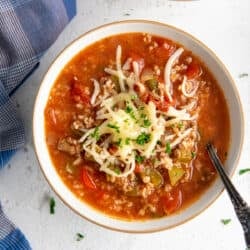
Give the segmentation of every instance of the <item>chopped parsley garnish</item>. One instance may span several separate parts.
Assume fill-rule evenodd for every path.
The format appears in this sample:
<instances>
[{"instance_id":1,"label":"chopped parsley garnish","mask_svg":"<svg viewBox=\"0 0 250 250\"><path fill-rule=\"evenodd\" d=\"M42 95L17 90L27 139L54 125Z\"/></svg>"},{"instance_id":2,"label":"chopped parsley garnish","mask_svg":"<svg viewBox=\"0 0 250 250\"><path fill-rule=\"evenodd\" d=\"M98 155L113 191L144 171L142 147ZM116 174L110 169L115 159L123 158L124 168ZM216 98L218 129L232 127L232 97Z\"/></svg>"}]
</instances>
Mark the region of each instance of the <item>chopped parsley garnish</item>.
<instances>
[{"instance_id":1,"label":"chopped parsley garnish","mask_svg":"<svg viewBox=\"0 0 250 250\"><path fill-rule=\"evenodd\" d=\"M126 138L125 140L125 144L128 145L130 144L130 140L132 140L130 138Z\"/></svg>"},{"instance_id":2,"label":"chopped parsley garnish","mask_svg":"<svg viewBox=\"0 0 250 250\"><path fill-rule=\"evenodd\" d=\"M144 161L145 157L138 155L135 156L135 161L138 163L142 163Z\"/></svg>"},{"instance_id":3,"label":"chopped parsley garnish","mask_svg":"<svg viewBox=\"0 0 250 250\"><path fill-rule=\"evenodd\" d=\"M120 133L119 127L113 124L108 123L107 126L108 127L113 129L116 130L117 133Z\"/></svg>"},{"instance_id":4,"label":"chopped parsley garnish","mask_svg":"<svg viewBox=\"0 0 250 250\"><path fill-rule=\"evenodd\" d=\"M140 145L143 145L149 142L150 140L151 135L144 132L142 132L136 139L136 143Z\"/></svg>"},{"instance_id":5,"label":"chopped parsley garnish","mask_svg":"<svg viewBox=\"0 0 250 250\"><path fill-rule=\"evenodd\" d=\"M138 98L138 96L134 94L134 95L131 96L131 100L134 100Z\"/></svg>"},{"instance_id":6,"label":"chopped parsley garnish","mask_svg":"<svg viewBox=\"0 0 250 250\"><path fill-rule=\"evenodd\" d=\"M143 122L143 127L147 128L148 127L152 124L151 123L148 119L145 119Z\"/></svg>"},{"instance_id":7,"label":"chopped parsley garnish","mask_svg":"<svg viewBox=\"0 0 250 250\"><path fill-rule=\"evenodd\" d=\"M151 124L150 120L148 119L146 114L142 113L140 116L140 118L144 119L143 122L142 127L145 127L146 128L150 126Z\"/></svg>"},{"instance_id":8,"label":"chopped parsley garnish","mask_svg":"<svg viewBox=\"0 0 250 250\"><path fill-rule=\"evenodd\" d=\"M122 143L122 139L120 138L119 137L118 141L115 142L116 145L120 147Z\"/></svg>"},{"instance_id":9,"label":"chopped parsley garnish","mask_svg":"<svg viewBox=\"0 0 250 250\"><path fill-rule=\"evenodd\" d=\"M114 172L119 175L120 173L121 175L121 171L120 168L116 167L113 169Z\"/></svg>"},{"instance_id":10,"label":"chopped parsley garnish","mask_svg":"<svg viewBox=\"0 0 250 250\"><path fill-rule=\"evenodd\" d=\"M165 152L170 155L171 153L171 147L169 142L167 142L166 145Z\"/></svg>"},{"instance_id":11,"label":"chopped parsley garnish","mask_svg":"<svg viewBox=\"0 0 250 250\"><path fill-rule=\"evenodd\" d=\"M231 221L231 219L221 219L221 223L225 225L229 224Z\"/></svg>"},{"instance_id":12,"label":"chopped parsley garnish","mask_svg":"<svg viewBox=\"0 0 250 250\"><path fill-rule=\"evenodd\" d=\"M81 241L84 237L85 236L80 233L77 233L76 236L76 241Z\"/></svg>"},{"instance_id":13,"label":"chopped parsley garnish","mask_svg":"<svg viewBox=\"0 0 250 250\"><path fill-rule=\"evenodd\" d=\"M248 73L241 73L240 75L239 73L239 78L247 77L248 75Z\"/></svg>"},{"instance_id":14,"label":"chopped parsley garnish","mask_svg":"<svg viewBox=\"0 0 250 250\"><path fill-rule=\"evenodd\" d=\"M239 171L239 175L246 174L244 173L250 172L250 168L246 168L244 169L240 169Z\"/></svg>"},{"instance_id":15,"label":"chopped parsley garnish","mask_svg":"<svg viewBox=\"0 0 250 250\"><path fill-rule=\"evenodd\" d=\"M195 152L191 152L191 157L194 158L196 157L196 153Z\"/></svg>"},{"instance_id":16,"label":"chopped parsley garnish","mask_svg":"<svg viewBox=\"0 0 250 250\"><path fill-rule=\"evenodd\" d=\"M131 106L127 105L125 109L126 114L127 113L131 113L133 110Z\"/></svg>"},{"instance_id":17,"label":"chopped parsley garnish","mask_svg":"<svg viewBox=\"0 0 250 250\"><path fill-rule=\"evenodd\" d=\"M55 212L55 207L56 203L54 198L52 196L50 199L50 214L54 214Z\"/></svg>"},{"instance_id":18,"label":"chopped parsley garnish","mask_svg":"<svg viewBox=\"0 0 250 250\"><path fill-rule=\"evenodd\" d=\"M93 132L92 134L91 132L91 137L96 139L98 141L100 138L99 131L99 127L96 127Z\"/></svg>"},{"instance_id":19,"label":"chopped parsley garnish","mask_svg":"<svg viewBox=\"0 0 250 250\"><path fill-rule=\"evenodd\" d=\"M177 126L179 129L182 129L184 125L183 122L179 122Z\"/></svg>"},{"instance_id":20,"label":"chopped parsley garnish","mask_svg":"<svg viewBox=\"0 0 250 250\"><path fill-rule=\"evenodd\" d=\"M133 110L131 106L127 105L125 109L125 112L130 115L131 118L135 119L134 111Z\"/></svg>"}]
</instances>

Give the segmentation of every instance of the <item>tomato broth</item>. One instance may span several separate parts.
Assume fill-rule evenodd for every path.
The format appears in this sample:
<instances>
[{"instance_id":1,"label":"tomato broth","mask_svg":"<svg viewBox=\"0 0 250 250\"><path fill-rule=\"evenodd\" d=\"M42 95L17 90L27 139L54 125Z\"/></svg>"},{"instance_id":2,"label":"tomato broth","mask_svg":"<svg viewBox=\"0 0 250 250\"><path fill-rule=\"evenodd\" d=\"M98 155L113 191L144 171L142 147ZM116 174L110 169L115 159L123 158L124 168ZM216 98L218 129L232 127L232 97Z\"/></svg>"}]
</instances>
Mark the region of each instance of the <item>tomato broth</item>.
<instances>
[{"instance_id":1,"label":"tomato broth","mask_svg":"<svg viewBox=\"0 0 250 250\"><path fill-rule=\"evenodd\" d=\"M228 108L223 93L215 79L201 60L183 46L168 39L148 34L136 33L129 33L109 37L94 43L83 50L66 65L52 87L44 114L45 118L46 141L53 164L64 183L77 197L100 211L109 215L129 220L148 219L166 216L181 210L197 200L211 185L217 176L206 152L205 145L209 141L214 144L222 161L226 160L230 137L230 126Z\"/></svg>"}]
</instances>

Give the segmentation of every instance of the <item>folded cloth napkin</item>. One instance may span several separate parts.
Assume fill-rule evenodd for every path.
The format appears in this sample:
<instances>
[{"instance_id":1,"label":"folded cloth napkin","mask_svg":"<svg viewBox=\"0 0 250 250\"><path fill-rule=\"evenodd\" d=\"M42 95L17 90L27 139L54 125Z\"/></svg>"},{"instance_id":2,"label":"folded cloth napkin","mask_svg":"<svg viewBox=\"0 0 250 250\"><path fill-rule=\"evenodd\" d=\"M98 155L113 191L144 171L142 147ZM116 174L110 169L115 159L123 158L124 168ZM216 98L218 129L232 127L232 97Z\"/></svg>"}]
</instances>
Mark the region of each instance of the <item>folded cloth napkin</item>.
<instances>
[{"instance_id":1,"label":"folded cloth napkin","mask_svg":"<svg viewBox=\"0 0 250 250\"><path fill-rule=\"evenodd\" d=\"M5 165L18 148L24 144L24 127L15 107L10 98L15 91L35 69L38 65L40 57L55 40L66 25L76 13L76 5L75 0L0 0L0 169ZM31 249L28 242L19 229L16 229L14 225L7 219L3 213L0 204L0 250L7 249Z\"/></svg>"}]
</instances>

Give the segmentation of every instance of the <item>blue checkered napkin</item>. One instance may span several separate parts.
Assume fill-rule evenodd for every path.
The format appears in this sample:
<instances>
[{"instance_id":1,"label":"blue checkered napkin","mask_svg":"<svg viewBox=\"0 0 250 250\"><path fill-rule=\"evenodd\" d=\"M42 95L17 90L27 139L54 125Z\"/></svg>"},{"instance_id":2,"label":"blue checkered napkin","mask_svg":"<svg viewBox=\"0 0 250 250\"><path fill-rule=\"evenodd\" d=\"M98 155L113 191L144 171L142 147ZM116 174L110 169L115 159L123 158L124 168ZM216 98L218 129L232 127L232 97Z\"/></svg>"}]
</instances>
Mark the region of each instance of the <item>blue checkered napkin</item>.
<instances>
[{"instance_id":1,"label":"blue checkered napkin","mask_svg":"<svg viewBox=\"0 0 250 250\"><path fill-rule=\"evenodd\" d=\"M18 148L24 144L24 127L20 117L14 105L11 100L11 96L15 91L35 69L39 63L39 59L46 50L56 39L66 25L76 13L76 7L75 0L0 0L0 169L5 165ZM7 249L30 249L30 246L20 230L16 229L14 225L5 217L0 206L0 250Z\"/></svg>"},{"instance_id":2,"label":"blue checkered napkin","mask_svg":"<svg viewBox=\"0 0 250 250\"><path fill-rule=\"evenodd\" d=\"M10 221L6 218L1 209L1 204L0 206L0 249L3 250L24 250L31 249L31 248L28 242L20 230L16 228L15 227Z\"/></svg>"},{"instance_id":3,"label":"blue checkered napkin","mask_svg":"<svg viewBox=\"0 0 250 250\"><path fill-rule=\"evenodd\" d=\"M17 88L37 65L39 59L44 52L55 40L65 26L75 14L75 0L20 0L1 0L0 3L0 169L3 167L15 151L18 148L24 144L24 128L16 109L9 98Z\"/></svg>"}]
</instances>

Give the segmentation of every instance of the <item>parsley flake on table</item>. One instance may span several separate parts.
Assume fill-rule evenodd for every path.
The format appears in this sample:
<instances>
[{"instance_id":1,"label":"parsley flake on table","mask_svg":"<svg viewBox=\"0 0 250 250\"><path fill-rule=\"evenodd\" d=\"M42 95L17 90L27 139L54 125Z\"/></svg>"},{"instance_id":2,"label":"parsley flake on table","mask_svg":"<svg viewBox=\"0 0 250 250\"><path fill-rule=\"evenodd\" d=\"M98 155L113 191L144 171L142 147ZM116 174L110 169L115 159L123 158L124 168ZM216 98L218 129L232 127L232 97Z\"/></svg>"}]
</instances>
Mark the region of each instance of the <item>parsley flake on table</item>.
<instances>
[{"instance_id":1,"label":"parsley flake on table","mask_svg":"<svg viewBox=\"0 0 250 250\"><path fill-rule=\"evenodd\" d=\"M84 237L84 235L80 233L77 233L76 236L76 241L81 241Z\"/></svg>"},{"instance_id":2,"label":"parsley flake on table","mask_svg":"<svg viewBox=\"0 0 250 250\"><path fill-rule=\"evenodd\" d=\"M231 219L221 219L221 223L225 225L229 224L231 221Z\"/></svg>"},{"instance_id":3,"label":"parsley flake on table","mask_svg":"<svg viewBox=\"0 0 250 250\"><path fill-rule=\"evenodd\" d=\"M246 168L244 169L240 169L239 171L239 175L246 174L244 173L250 172L250 168Z\"/></svg>"},{"instance_id":4,"label":"parsley flake on table","mask_svg":"<svg viewBox=\"0 0 250 250\"><path fill-rule=\"evenodd\" d=\"M241 73L240 75L239 73L239 78L247 77L248 75L248 73Z\"/></svg>"},{"instance_id":5,"label":"parsley flake on table","mask_svg":"<svg viewBox=\"0 0 250 250\"><path fill-rule=\"evenodd\" d=\"M55 209L56 203L54 198L52 196L50 199L50 214L55 214Z\"/></svg>"}]
</instances>

